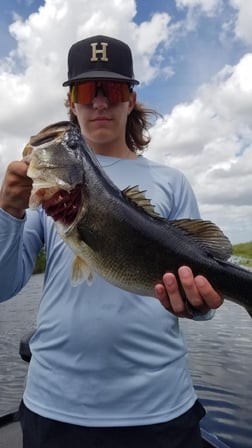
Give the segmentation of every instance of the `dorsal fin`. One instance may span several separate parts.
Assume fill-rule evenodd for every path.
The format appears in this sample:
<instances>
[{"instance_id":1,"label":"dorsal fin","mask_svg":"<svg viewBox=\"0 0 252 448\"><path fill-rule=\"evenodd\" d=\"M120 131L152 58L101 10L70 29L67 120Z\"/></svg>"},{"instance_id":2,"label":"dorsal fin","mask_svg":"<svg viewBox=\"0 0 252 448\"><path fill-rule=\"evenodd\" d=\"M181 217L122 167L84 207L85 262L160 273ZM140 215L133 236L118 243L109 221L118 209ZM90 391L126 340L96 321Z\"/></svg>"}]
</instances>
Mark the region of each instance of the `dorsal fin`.
<instances>
[{"instance_id":1,"label":"dorsal fin","mask_svg":"<svg viewBox=\"0 0 252 448\"><path fill-rule=\"evenodd\" d=\"M232 254L232 247L231 243L227 237L217 225L210 221L206 221L199 219L180 219L182 220L169 221L170 224L184 231L189 234L214 257L223 260L229 259Z\"/></svg>"},{"instance_id":2,"label":"dorsal fin","mask_svg":"<svg viewBox=\"0 0 252 448\"><path fill-rule=\"evenodd\" d=\"M122 192L124 195L138 206L145 210L147 213L154 217L159 217L159 214L155 211L155 207L151 204L151 200L145 197L146 190L140 191L138 185L134 185L136 186L130 187L130 186L125 188Z\"/></svg>"}]
</instances>

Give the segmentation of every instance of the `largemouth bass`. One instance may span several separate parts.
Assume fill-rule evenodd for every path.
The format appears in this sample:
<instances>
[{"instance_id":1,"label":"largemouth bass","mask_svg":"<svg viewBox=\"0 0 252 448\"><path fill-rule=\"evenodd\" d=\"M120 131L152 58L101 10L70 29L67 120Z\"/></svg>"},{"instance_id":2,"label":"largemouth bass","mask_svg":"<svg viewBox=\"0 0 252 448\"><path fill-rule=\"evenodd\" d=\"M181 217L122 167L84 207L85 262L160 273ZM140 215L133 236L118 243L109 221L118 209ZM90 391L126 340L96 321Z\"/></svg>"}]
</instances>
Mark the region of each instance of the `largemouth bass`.
<instances>
[{"instance_id":1,"label":"largemouth bass","mask_svg":"<svg viewBox=\"0 0 252 448\"><path fill-rule=\"evenodd\" d=\"M100 165L94 153L87 145L77 127L67 121L57 123L47 127L31 138L22 155L30 162L27 175L33 179L33 187L30 199L30 207L35 208L41 204L47 214L53 218L60 236L76 255L72 269L72 281L75 285L84 280L91 282L95 272L114 285L137 294L154 297L154 286L161 281L165 272L173 272L179 281L177 274L178 268L183 265L189 266L195 275L204 275L216 290L226 298L243 306L252 317L252 273L228 261L232 252L231 242L216 225L209 221L185 219L170 221L159 216L150 202L137 186L129 187L121 191L110 179Z\"/></svg>"}]
</instances>

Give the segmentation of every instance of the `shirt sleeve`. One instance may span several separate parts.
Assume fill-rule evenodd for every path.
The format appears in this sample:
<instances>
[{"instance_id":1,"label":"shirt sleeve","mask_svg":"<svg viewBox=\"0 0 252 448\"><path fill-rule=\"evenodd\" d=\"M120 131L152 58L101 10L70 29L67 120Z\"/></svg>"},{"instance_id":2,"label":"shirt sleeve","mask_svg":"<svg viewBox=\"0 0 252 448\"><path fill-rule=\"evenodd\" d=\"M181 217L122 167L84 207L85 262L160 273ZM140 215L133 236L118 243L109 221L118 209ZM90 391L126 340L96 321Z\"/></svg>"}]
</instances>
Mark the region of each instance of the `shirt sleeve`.
<instances>
[{"instance_id":1,"label":"shirt sleeve","mask_svg":"<svg viewBox=\"0 0 252 448\"><path fill-rule=\"evenodd\" d=\"M4 210L0 209L0 282L1 286L0 291L0 301L6 300L16 295L28 281L32 274L35 264L37 255L43 244L43 234L42 225L38 211L27 210L26 216L22 219L18 219L5 212Z\"/></svg>"},{"instance_id":2,"label":"shirt sleeve","mask_svg":"<svg viewBox=\"0 0 252 448\"><path fill-rule=\"evenodd\" d=\"M194 219L200 219L200 214L197 201L193 190L188 180L183 173L179 172L180 176L180 182L176 183L176 187L174 190L173 205L172 203L171 213L172 219L179 219L183 218Z\"/></svg>"}]
</instances>

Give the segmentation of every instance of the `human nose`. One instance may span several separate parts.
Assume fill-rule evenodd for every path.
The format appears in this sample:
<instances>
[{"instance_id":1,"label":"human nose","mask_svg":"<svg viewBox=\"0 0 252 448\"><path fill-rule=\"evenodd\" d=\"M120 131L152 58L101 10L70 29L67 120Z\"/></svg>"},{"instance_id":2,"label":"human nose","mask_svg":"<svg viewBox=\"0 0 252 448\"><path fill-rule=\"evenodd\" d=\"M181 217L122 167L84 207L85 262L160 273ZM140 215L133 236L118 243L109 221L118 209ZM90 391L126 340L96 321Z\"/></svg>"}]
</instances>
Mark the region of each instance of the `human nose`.
<instances>
[{"instance_id":1,"label":"human nose","mask_svg":"<svg viewBox=\"0 0 252 448\"><path fill-rule=\"evenodd\" d=\"M95 109L102 110L108 108L108 101L107 97L104 96L103 92L99 91L98 91L96 96L94 98L92 102L92 104Z\"/></svg>"}]
</instances>

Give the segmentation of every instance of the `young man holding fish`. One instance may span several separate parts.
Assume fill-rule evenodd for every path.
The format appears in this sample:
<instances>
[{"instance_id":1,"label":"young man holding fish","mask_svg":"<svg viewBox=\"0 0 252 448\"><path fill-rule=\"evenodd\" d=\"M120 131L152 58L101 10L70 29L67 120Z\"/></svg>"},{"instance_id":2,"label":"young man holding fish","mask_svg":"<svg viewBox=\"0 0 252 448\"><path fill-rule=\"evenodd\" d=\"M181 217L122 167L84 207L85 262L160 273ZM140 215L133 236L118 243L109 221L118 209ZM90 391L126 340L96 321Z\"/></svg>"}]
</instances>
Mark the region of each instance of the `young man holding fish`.
<instances>
[{"instance_id":1,"label":"young man holding fish","mask_svg":"<svg viewBox=\"0 0 252 448\"><path fill-rule=\"evenodd\" d=\"M0 300L7 300L16 294L30 279L38 251L45 244L47 256L45 283L38 315L38 327L31 341L32 356L23 399L20 410L24 448L62 448L67 447L144 448L201 448L199 422L205 412L197 399L188 369L186 348L179 328L178 317L194 318L195 311L203 319L211 318L212 310L220 306L224 301L203 276L193 277L191 269L185 265L178 268L178 275L184 291L182 295L174 274L167 272L156 286L154 294L159 300L133 293L112 285L100 276L93 278L91 271L87 276L89 281L73 287L69 278L69 273L74 257L71 250L58 236L53 220L72 226L74 209L71 196L60 190L48 197L41 197L41 192L36 193L40 206L35 211L27 210L32 189L32 180L27 175L28 161L16 161L9 165L2 186L0 196L0 279L1 285ZM138 82L134 77L131 51L124 42L105 36L94 36L76 43L71 47L68 60L69 70L65 86L69 86L67 105L70 111L70 120L78 125L85 140L109 177L122 190L136 185L150 197L156 213L171 220L183 218L199 219L197 203L190 186L181 172L145 159L140 153L149 142L147 117L152 113L138 103L133 88ZM34 139L34 144L45 146L57 140L57 129L50 129ZM104 229L104 242L109 241L109 231L113 232L113 223L106 221L106 207L99 219ZM129 200L135 200L154 213L148 201L138 192L131 190ZM87 235L83 226L86 241L91 241L94 236L91 232ZM90 198L97 185L92 185L89 192ZM121 221L123 227L128 219L126 214ZM136 245L136 257L139 250Z\"/></svg>"}]
</instances>

